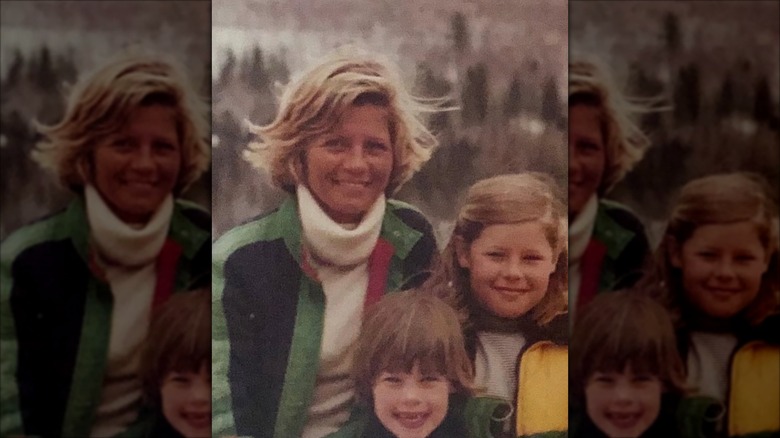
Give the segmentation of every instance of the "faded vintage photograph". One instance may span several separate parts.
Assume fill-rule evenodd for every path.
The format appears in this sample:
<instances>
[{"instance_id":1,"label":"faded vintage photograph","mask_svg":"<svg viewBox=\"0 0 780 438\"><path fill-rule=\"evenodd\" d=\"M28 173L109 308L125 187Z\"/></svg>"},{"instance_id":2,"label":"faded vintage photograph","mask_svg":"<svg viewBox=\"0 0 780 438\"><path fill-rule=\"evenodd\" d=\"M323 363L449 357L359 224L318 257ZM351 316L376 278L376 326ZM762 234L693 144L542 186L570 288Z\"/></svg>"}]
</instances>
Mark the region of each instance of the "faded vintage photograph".
<instances>
[{"instance_id":1,"label":"faded vintage photograph","mask_svg":"<svg viewBox=\"0 0 780 438\"><path fill-rule=\"evenodd\" d=\"M572 323L569 400L572 436L771 436L780 432L780 286L778 196L780 169L780 4L768 1L570 1L569 118L569 313Z\"/></svg>"},{"instance_id":2,"label":"faded vintage photograph","mask_svg":"<svg viewBox=\"0 0 780 438\"><path fill-rule=\"evenodd\" d=\"M59 1L5 2L0 3L0 150L1 165L0 292L0 436L77 436L82 437L207 436L211 431L210 384L211 333L210 300L211 225L210 216L210 2L128 1Z\"/></svg>"},{"instance_id":3,"label":"faded vintage photograph","mask_svg":"<svg viewBox=\"0 0 780 438\"><path fill-rule=\"evenodd\" d=\"M213 0L213 251L212 326L213 334L213 435L218 436L362 437L419 436L515 437L541 433L564 437L567 432L568 318L566 314L567 228L565 184L567 177L567 3L563 1L492 2L384 1L233 1Z\"/></svg>"}]
</instances>

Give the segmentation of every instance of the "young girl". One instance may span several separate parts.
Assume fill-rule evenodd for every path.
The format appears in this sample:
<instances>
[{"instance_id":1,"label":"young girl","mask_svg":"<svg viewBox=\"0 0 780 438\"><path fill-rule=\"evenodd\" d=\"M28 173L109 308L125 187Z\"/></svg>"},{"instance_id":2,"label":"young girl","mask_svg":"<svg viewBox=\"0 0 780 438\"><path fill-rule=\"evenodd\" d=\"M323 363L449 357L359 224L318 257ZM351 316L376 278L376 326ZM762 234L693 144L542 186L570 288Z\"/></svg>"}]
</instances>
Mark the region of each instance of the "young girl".
<instances>
[{"instance_id":1,"label":"young girl","mask_svg":"<svg viewBox=\"0 0 780 438\"><path fill-rule=\"evenodd\" d=\"M491 415L502 407L500 401L487 399L472 399L473 369L466 352L457 312L442 300L415 290L390 294L371 307L366 316L355 349L353 369L359 408L344 427L328 438L381 438L386 437L409 438L439 437L443 438L478 437L490 438Z\"/></svg>"},{"instance_id":2,"label":"young girl","mask_svg":"<svg viewBox=\"0 0 780 438\"><path fill-rule=\"evenodd\" d=\"M209 289L174 294L154 315L143 353L141 367L147 413L146 418L127 430L121 437L132 438L146 437L199 438L211 436L211 305Z\"/></svg>"},{"instance_id":3,"label":"young girl","mask_svg":"<svg viewBox=\"0 0 780 438\"><path fill-rule=\"evenodd\" d=\"M476 183L468 192L450 241L423 288L432 291L460 308L464 317L467 348L475 367L475 383L489 395L513 401L517 413L510 432L519 436L544 433L565 435L567 424L568 319L565 313L567 284L567 223L566 208L553 181L543 174L527 173L493 177Z\"/></svg>"},{"instance_id":4,"label":"young girl","mask_svg":"<svg viewBox=\"0 0 780 438\"><path fill-rule=\"evenodd\" d=\"M730 436L780 432L780 318L778 314L778 221L777 202L770 198L768 185L760 176L744 173L731 173L708 176L689 182L681 190L656 257L656 267L648 281L658 292L661 300L672 314L682 355L687 365L687 381L698 393L714 397L727 406L728 414L722 430Z\"/></svg>"}]
</instances>

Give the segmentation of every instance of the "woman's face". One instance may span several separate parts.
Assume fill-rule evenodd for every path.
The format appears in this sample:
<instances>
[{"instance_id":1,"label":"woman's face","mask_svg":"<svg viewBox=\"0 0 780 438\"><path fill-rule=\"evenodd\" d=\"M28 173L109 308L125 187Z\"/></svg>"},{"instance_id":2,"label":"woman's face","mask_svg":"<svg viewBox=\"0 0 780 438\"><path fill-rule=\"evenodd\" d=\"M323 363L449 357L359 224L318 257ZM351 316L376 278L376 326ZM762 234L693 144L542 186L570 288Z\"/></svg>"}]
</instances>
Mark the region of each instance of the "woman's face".
<instances>
[{"instance_id":1,"label":"woman's face","mask_svg":"<svg viewBox=\"0 0 780 438\"><path fill-rule=\"evenodd\" d=\"M596 193L603 179L606 162L606 151L603 136L601 130L601 112L598 107L587 105L575 105L569 109L569 156L568 185L569 201L568 205L570 218L576 217L591 197Z\"/></svg>"},{"instance_id":2,"label":"woman's face","mask_svg":"<svg viewBox=\"0 0 780 438\"><path fill-rule=\"evenodd\" d=\"M547 292L550 276L555 271L556 261L556 254L545 236L545 231L541 222L533 222L510 224L499 224L486 227L470 246L458 245L458 260L461 267L468 270L471 293L476 301L488 312L501 318L517 318L524 315L540 303Z\"/></svg>"},{"instance_id":3,"label":"woman's face","mask_svg":"<svg viewBox=\"0 0 780 438\"><path fill-rule=\"evenodd\" d=\"M178 180L182 159L175 118L176 114L173 108L160 105L138 107L130 116L121 131L99 143L95 147L93 158L93 184L114 213L123 221L129 223L146 223L160 206L166 197L171 194Z\"/></svg>"},{"instance_id":4,"label":"woman's face","mask_svg":"<svg viewBox=\"0 0 780 438\"><path fill-rule=\"evenodd\" d=\"M358 223L388 186L393 168L394 152L390 137L387 109L377 106L368 104L348 107L339 122L330 133L314 141L306 150L303 174L303 182L318 202L321 208L337 223Z\"/></svg>"}]
</instances>

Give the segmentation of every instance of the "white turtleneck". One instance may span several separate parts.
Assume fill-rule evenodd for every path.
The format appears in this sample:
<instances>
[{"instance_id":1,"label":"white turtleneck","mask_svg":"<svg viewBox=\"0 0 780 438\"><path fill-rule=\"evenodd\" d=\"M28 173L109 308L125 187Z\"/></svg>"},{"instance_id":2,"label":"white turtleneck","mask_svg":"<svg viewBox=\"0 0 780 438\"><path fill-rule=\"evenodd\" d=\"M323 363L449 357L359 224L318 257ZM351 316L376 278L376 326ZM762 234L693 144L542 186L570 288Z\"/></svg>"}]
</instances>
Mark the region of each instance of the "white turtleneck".
<instances>
[{"instance_id":1,"label":"white turtleneck","mask_svg":"<svg viewBox=\"0 0 780 438\"><path fill-rule=\"evenodd\" d=\"M594 194L589 199L569 227L569 269L568 273L569 283L569 313L570 321L574 322L574 317L576 309L581 280L581 259L593 234L598 208L598 197Z\"/></svg>"},{"instance_id":2,"label":"white turtleneck","mask_svg":"<svg viewBox=\"0 0 780 438\"><path fill-rule=\"evenodd\" d=\"M91 433L92 437L109 437L121 432L136 419L141 400L141 384L138 373L140 351L149 326L152 300L156 284L156 269L155 262L167 236L174 205L172 196L168 196L147 224L129 225L115 215L94 187L87 185L85 189L86 209L91 241L98 262L105 272L113 297L113 306L106 372L103 379L100 401Z\"/></svg>"},{"instance_id":3,"label":"white turtleneck","mask_svg":"<svg viewBox=\"0 0 780 438\"><path fill-rule=\"evenodd\" d=\"M321 208L307 188L300 186L296 189L303 234L304 247L312 254L312 262L322 286L326 301L319 363L316 384L302 436L304 438L318 438L338 430L348 420L354 395L354 384L350 376L352 360L352 347L359 333L368 283L368 260L379 237L386 204L384 195L380 196L357 225L345 225L336 223Z\"/></svg>"}]
</instances>

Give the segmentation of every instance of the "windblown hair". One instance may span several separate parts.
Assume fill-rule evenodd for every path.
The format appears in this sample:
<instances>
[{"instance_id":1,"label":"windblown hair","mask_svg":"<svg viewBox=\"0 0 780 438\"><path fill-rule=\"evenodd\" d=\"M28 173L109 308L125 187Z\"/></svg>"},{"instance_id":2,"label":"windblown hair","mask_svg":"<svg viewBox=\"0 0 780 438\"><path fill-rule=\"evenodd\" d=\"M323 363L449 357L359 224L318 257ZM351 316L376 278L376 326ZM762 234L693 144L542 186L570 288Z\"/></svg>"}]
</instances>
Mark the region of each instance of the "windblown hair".
<instances>
[{"instance_id":1,"label":"windblown hair","mask_svg":"<svg viewBox=\"0 0 780 438\"><path fill-rule=\"evenodd\" d=\"M565 311L567 304L568 278L568 227L567 210L562 193L556 183L546 174L534 172L500 175L477 182L468 191L464 204L459 213L452 236L438 260L434 262L431 275L421 288L443 299L460 310L463 323L467 325L476 309L470 307L477 305L471 297L469 270L460 266L456 248L458 238L467 248L479 237L484 229L492 225L538 222L543 225L546 240L551 246L556 262L555 269L550 278L547 291L541 301L532 311L534 321L539 325L545 325L557 315Z\"/></svg>"},{"instance_id":2,"label":"windblown hair","mask_svg":"<svg viewBox=\"0 0 780 438\"><path fill-rule=\"evenodd\" d=\"M140 369L145 399L152 404L160 404L160 388L167 375L172 372L199 372L204 365L211 373L211 295L209 289L200 289L193 291L176 293L154 314L144 346Z\"/></svg>"},{"instance_id":3,"label":"windblown hair","mask_svg":"<svg viewBox=\"0 0 780 438\"><path fill-rule=\"evenodd\" d=\"M69 95L64 117L56 124L49 126L38 124L38 128L44 139L33 152L33 158L44 168L53 171L62 185L77 193L81 193L94 174L93 152L96 145L120 133L131 114L138 108L153 105L163 105L174 109L176 127L181 153L181 168L173 195L178 196L208 169L210 157L210 146L208 140L210 130L209 107L196 93L180 68L174 63L155 56L130 54L120 57L101 67L75 84Z\"/></svg>"},{"instance_id":4,"label":"windblown hair","mask_svg":"<svg viewBox=\"0 0 780 438\"><path fill-rule=\"evenodd\" d=\"M438 373L446 377L457 393L472 395L474 371L466 350L457 312L442 300L416 290L408 290L387 295L379 302L370 308L365 318L354 352L353 374L359 401L371 405L373 401L371 389L382 372L410 372L416 364L422 374Z\"/></svg>"},{"instance_id":5,"label":"windblown hair","mask_svg":"<svg viewBox=\"0 0 780 438\"><path fill-rule=\"evenodd\" d=\"M597 372L623 372L628 365L634 374L647 374L659 377L667 393L685 394L685 372L683 362L678 352L673 325L666 310L646 293L636 289L599 294L584 308L575 321L570 343L570 395L574 404L584 406L586 381Z\"/></svg>"},{"instance_id":6,"label":"windblown hair","mask_svg":"<svg viewBox=\"0 0 780 438\"><path fill-rule=\"evenodd\" d=\"M386 109L394 161L386 195L390 196L417 171L430 157L439 142L421 120L422 114L440 110L442 99L424 99L413 96L404 87L399 74L391 63L357 52L351 48L341 48L286 86L280 100L280 108L274 121L264 126L252 126L251 131L260 138L249 145L243 156L254 166L269 170L273 183L292 194L302 177L306 148L316 140L331 133L349 106L375 105Z\"/></svg>"},{"instance_id":7,"label":"windblown hair","mask_svg":"<svg viewBox=\"0 0 780 438\"><path fill-rule=\"evenodd\" d=\"M759 175L744 172L711 175L690 181L682 187L670 216L661 244L655 254L653 267L642 281L660 300L668 308L677 327L685 326L693 310L687 301L682 279L682 271L671 264L671 251L681 247L694 233L698 227L711 224L726 224L750 221L755 225L758 237L767 255L768 267L762 278L759 292L755 299L738 317L751 325L759 324L767 315L778 311L778 294L780 290L780 268L778 260L778 203L772 199L767 181Z\"/></svg>"},{"instance_id":8,"label":"windblown hair","mask_svg":"<svg viewBox=\"0 0 780 438\"><path fill-rule=\"evenodd\" d=\"M641 130L635 119L636 115L651 111L649 105L644 105L623 95L608 71L595 61L582 59L569 61L569 108L579 105L591 106L600 110L601 131L606 153L606 163L603 177L598 189L598 195L603 196L627 174L642 158L650 145L650 141Z\"/></svg>"}]
</instances>

